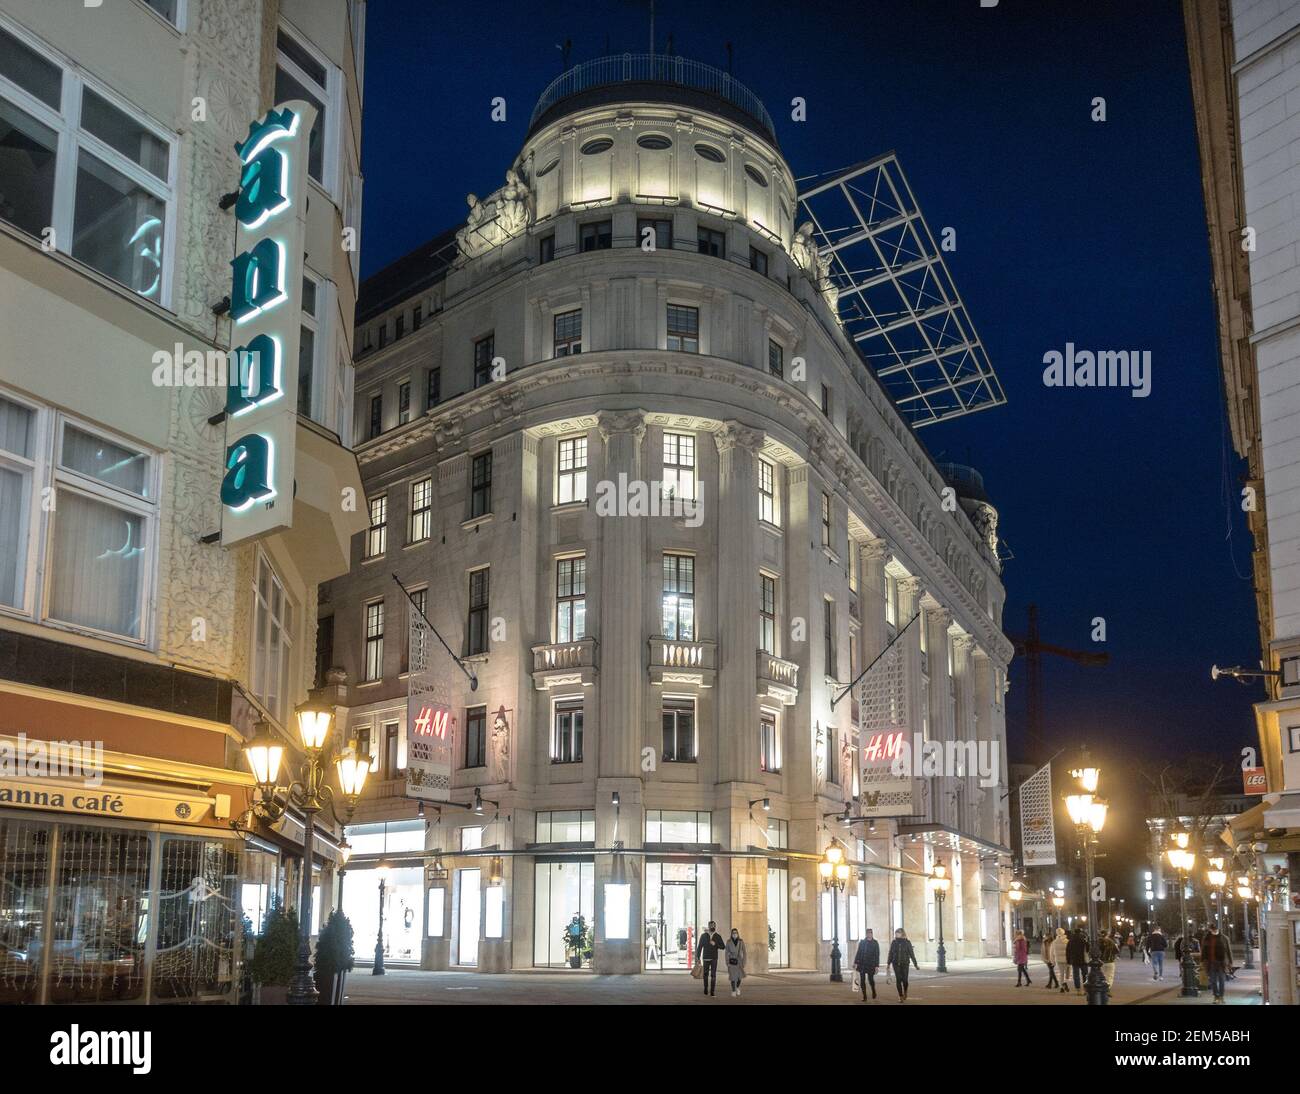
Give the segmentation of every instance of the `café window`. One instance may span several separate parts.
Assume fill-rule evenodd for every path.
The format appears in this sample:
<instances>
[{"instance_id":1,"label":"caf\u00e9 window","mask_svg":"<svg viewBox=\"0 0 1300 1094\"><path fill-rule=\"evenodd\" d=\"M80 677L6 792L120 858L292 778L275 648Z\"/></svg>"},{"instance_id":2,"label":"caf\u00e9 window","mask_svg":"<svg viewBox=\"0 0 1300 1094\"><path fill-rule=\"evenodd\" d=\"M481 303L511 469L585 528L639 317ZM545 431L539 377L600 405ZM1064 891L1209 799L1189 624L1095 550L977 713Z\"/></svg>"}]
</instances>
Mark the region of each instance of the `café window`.
<instances>
[{"instance_id":1,"label":"caf\u00e9 window","mask_svg":"<svg viewBox=\"0 0 1300 1094\"><path fill-rule=\"evenodd\" d=\"M582 762L583 756L583 706L581 700L557 703L554 710L554 723L551 756L552 762L557 764Z\"/></svg>"},{"instance_id":2,"label":"caf\u00e9 window","mask_svg":"<svg viewBox=\"0 0 1300 1094\"><path fill-rule=\"evenodd\" d=\"M707 811L646 810L646 843L691 843L706 844L712 842L711 829L711 813Z\"/></svg>"},{"instance_id":3,"label":"caf\u00e9 window","mask_svg":"<svg viewBox=\"0 0 1300 1094\"><path fill-rule=\"evenodd\" d=\"M692 763L697 761L697 744L694 700L689 698L664 698L661 713L663 744L662 758L664 762Z\"/></svg>"},{"instance_id":4,"label":"caf\u00e9 window","mask_svg":"<svg viewBox=\"0 0 1300 1094\"><path fill-rule=\"evenodd\" d=\"M585 638L586 592L586 556L557 559L556 586L556 642L561 643L579 641Z\"/></svg>"}]
</instances>

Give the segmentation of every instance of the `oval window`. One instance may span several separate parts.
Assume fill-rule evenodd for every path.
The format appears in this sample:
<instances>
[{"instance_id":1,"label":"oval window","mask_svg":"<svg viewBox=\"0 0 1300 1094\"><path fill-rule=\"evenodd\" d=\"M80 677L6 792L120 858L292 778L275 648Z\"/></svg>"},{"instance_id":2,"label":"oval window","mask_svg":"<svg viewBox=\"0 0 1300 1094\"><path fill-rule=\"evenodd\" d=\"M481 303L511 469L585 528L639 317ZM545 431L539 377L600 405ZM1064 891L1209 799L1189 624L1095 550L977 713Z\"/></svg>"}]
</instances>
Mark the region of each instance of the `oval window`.
<instances>
[{"instance_id":1,"label":"oval window","mask_svg":"<svg viewBox=\"0 0 1300 1094\"><path fill-rule=\"evenodd\" d=\"M665 136L654 134L648 134L640 137L637 142L638 146L647 150L663 150L671 148L672 144L671 140Z\"/></svg>"},{"instance_id":2,"label":"oval window","mask_svg":"<svg viewBox=\"0 0 1300 1094\"><path fill-rule=\"evenodd\" d=\"M767 178L752 165L746 164L744 168L746 175L757 184L764 187L768 186Z\"/></svg>"},{"instance_id":3,"label":"oval window","mask_svg":"<svg viewBox=\"0 0 1300 1094\"><path fill-rule=\"evenodd\" d=\"M551 161L537 172L535 177L539 178L551 173L558 165L560 159L557 158Z\"/></svg>"},{"instance_id":4,"label":"oval window","mask_svg":"<svg viewBox=\"0 0 1300 1094\"><path fill-rule=\"evenodd\" d=\"M607 151L612 148L613 142L611 138L597 138L587 142L581 148L582 155L596 155Z\"/></svg>"},{"instance_id":5,"label":"oval window","mask_svg":"<svg viewBox=\"0 0 1300 1094\"><path fill-rule=\"evenodd\" d=\"M721 163L725 161L725 157L723 153L712 146L705 144L696 144L694 147L697 154L703 158L712 162Z\"/></svg>"}]
</instances>

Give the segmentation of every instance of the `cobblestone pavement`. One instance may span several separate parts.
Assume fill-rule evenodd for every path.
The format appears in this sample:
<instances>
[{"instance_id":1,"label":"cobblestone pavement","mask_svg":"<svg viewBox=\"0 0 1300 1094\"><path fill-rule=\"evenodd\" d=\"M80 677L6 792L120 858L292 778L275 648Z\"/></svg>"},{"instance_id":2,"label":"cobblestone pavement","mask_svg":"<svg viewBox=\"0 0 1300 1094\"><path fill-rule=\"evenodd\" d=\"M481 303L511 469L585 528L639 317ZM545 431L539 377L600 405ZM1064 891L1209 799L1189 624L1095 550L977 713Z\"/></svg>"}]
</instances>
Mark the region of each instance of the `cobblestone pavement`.
<instances>
[{"instance_id":1,"label":"cobblestone pavement","mask_svg":"<svg viewBox=\"0 0 1300 1094\"><path fill-rule=\"evenodd\" d=\"M347 978L347 1002L351 1005L527 1004L532 1005L590 1004L713 1005L783 1004L788 1005L864 1005L849 983L833 984L822 973L778 972L746 977L740 998L732 997L727 983L720 983L715 997L705 997L700 983L684 973L656 973L633 976L599 976L584 972L532 971L493 975L464 972L436 973L390 969L384 977L375 977L363 966ZM1062 1007L1087 1005L1085 994L1045 989L1047 970L1040 962L1029 965L1033 986L1015 988L1015 968L1003 960L953 962L949 974L940 976L929 966L912 972L908 1002L900 1004L894 985L877 975L877 1006L973 1005L1033 1005ZM1167 966L1163 982L1152 982L1150 965L1123 957L1117 962L1116 981L1110 1000L1115 1005L1213 1005L1207 991L1196 998L1180 998L1177 966ZM1259 972L1241 970L1228 985L1228 1004L1259 1004Z\"/></svg>"}]
</instances>

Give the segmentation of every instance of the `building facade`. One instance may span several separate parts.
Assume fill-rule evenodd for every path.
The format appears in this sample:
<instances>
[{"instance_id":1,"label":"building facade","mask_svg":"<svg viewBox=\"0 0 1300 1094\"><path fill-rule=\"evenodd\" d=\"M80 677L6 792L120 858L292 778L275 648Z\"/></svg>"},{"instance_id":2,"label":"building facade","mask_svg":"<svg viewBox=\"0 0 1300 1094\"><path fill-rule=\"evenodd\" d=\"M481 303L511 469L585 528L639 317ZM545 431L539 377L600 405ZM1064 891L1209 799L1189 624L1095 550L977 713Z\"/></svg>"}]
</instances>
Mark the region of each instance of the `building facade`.
<instances>
[{"instance_id":1,"label":"building facade","mask_svg":"<svg viewBox=\"0 0 1300 1094\"><path fill-rule=\"evenodd\" d=\"M328 829L305 856L301 820L291 811L272 829L248 815L253 783L240 748L259 720L294 739L293 712L316 681L317 584L348 569L348 542L365 514L341 500L362 490L351 441L353 315L356 297L363 4L312 0L119 0L99 5L0 1L0 320L6 343L0 358L0 904L0 999L6 1002L231 1000L237 992L242 935L278 896L294 904L305 857L317 879L317 916L331 906L339 833ZM274 271L264 261L251 283L290 360L278 361L275 380L296 376L288 393L263 376L258 395L283 394L284 426L275 460L292 482L275 481L275 529L240 536L226 492L240 447L230 411L228 353L247 340L237 224L248 224L250 133L266 134L269 110L296 103L285 135L285 201L261 218L282 248Z\"/></svg>"},{"instance_id":2,"label":"building facade","mask_svg":"<svg viewBox=\"0 0 1300 1094\"><path fill-rule=\"evenodd\" d=\"M1300 176L1290 152L1300 133L1300 3L1253 0L1184 0L1193 96L1202 168L1226 405L1235 451L1248 465L1240 496L1254 540L1253 569L1267 698L1255 706L1260 758L1268 782L1264 800L1232 822L1229 840L1244 869L1248 867L1263 905L1263 949L1270 1002L1300 1003L1300 974L1296 942L1300 935L1300 899L1290 881L1300 863L1300 587L1295 580L1296 498L1300 488L1300 460L1296 450L1300 413L1294 404L1294 380L1300 356L1300 267L1294 211Z\"/></svg>"},{"instance_id":3,"label":"building facade","mask_svg":"<svg viewBox=\"0 0 1300 1094\"><path fill-rule=\"evenodd\" d=\"M385 874L382 946L388 958L435 968L593 967L608 974L689 968L699 931L711 920L748 938L751 967L825 968L835 932L844 951L869 927L882 939L903 925L924 959L936 947L941 910L949 957L1005 953L1009 921L1003 691L1011 646L1000 630L1003 599L992 512L971 474L943 476L854 349L799 220L797 187L762 104L728 75L678 59L669 79L647 58L628 58L650 74L632 81L592 62L543 99L501 189L481 200L470 194L468 221L366 281L359 313L355 432L371 527L353 541L352 571L321 591L334 664L347 672L348 731L373 755L376 773L354 824L343 898L363 955L379 931L378 873ZM397 576L467 671L435 645L435 696L450 717L453 762L446 802L408 798L408 600ZM989 747L990 777L907 771L890 779L885 751L915 740ZM822 889L817 863L833 837L843 845L852 875L836 899ZM944 907L936 906L927 876L942 861L955 882ZM589 941L571 945L574 917ZM877 671L857 679L894 642ZM896 728L887 741L867 724Z\"/></svg>"}]
</instances>

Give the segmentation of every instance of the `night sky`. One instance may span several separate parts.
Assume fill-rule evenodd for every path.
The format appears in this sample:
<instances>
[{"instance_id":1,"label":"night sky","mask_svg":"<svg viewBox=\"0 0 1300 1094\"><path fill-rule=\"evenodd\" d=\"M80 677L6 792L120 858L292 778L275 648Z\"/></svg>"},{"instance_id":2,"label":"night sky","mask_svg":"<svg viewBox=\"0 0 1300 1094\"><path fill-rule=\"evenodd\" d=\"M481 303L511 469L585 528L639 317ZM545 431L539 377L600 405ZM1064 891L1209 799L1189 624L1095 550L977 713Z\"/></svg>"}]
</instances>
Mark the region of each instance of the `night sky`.
<instances>
[{"instance_id":1,"label":"night sky","mask_svg":"<svg viewBox=\"0 0 1300 1094\"><path fill-rule=\"evenodd\" d=\"M1263 691L1209 678L1210 664L1256 664L1259 655L1250 577L1250 540L1239 506L1242 466L1232 451L1222 399L1204 212L1181 11L1178 3L1035 3L1006 0L982 10L978 0L804 4L659 0L655 28L659 48L726 68L726 41L734 43L734 75L764 99L795 176L817 175L895 149L934 234L955 226L959 248L945 259L1008 395L1008 405L920 431L933 456L972 463L982 471L1008 548L1006 631L1023 629L1027 604L1037 602L1045 641L1111 653L1111 665L1101 669L1045 658L1046 736L1054 749L1086 740L1101 760L1118 832L1140 835L1140 772L1189 752L1220 754L1230 766L1255 737L1251 705ZM535 98L563 67L559 43L572 39L571 61L649 48L648 2L602 0L580 6L500 1L485 5L370 0L365 79L363 273L374 271L465 217L464 194L495 190L521 144ZM1087 349L1151 350L1153 392L1143 400L1122 389L1045 388L1042 355L1068 342ZM1015 664L1008 706L1012 759L1024 742L1024 672ZM490 99L507 99L507 122L489 121ZM793 96L807 99L807 122L789 120ZM1095 616L1106 618L1107 643L1090 641ZM1107 121L1089 119L1095 96L1106 99Z\"/></svg>"}]
</instances>

